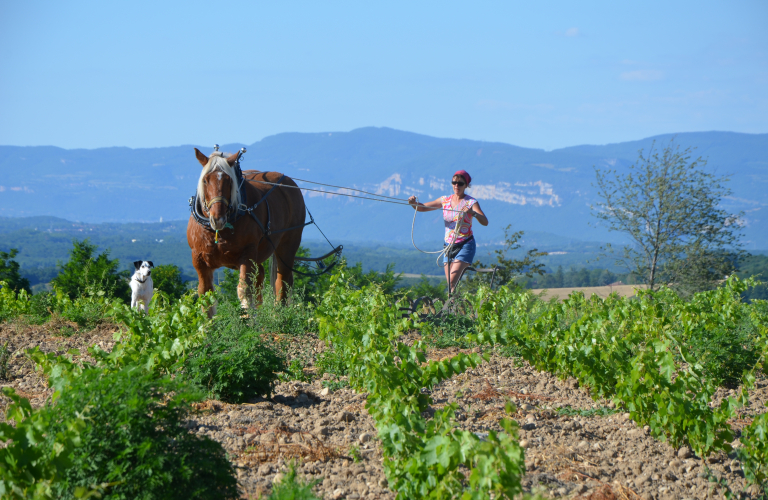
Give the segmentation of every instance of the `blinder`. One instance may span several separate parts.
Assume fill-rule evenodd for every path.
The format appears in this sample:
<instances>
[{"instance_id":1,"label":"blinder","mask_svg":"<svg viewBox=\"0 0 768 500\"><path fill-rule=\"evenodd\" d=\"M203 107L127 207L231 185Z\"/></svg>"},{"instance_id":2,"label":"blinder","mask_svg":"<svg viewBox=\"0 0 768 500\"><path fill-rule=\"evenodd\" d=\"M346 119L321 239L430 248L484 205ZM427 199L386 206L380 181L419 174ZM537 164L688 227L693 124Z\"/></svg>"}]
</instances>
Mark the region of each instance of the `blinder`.
<instances>
[{"instance_id":1,"label":"blinder","mask_svg":"<svg viewBox=\"0 0 768 500\"><path fill-rule=\"evenodd\" d=\"M226 206L227 222L234 223L237 219L236 214L241 207L237 207L231 204L229 199L224 196L217 196L208 201L203 198L202 204L205 211L209 213L212 206L217 203L222 203ZM245 200L245 192L244 181L240 164L240 159L247 150L244 146L238 151L234 166L236 177L235 181L237 184L241 200ZM214 144L214 153L210 156L224 156L219 150L219 144Z\"/></svg>"}]
</instances>

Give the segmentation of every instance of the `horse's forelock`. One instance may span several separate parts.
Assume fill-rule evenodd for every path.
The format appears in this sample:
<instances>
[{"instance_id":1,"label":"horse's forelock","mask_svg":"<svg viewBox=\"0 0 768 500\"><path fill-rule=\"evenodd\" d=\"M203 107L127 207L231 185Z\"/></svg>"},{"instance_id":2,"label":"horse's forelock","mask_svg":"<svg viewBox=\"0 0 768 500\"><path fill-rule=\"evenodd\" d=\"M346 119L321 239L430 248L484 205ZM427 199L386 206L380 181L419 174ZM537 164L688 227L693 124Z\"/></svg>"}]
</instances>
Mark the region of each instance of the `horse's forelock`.
<instances>
[{"instance_id":1,"label":"horse's forelock","mask_svg":"<svg viewBox=\"0 0 768 500\"><path fill-rule=\"evenodd\" d=\"M229 198L231 206L237 207L241 203L235 170L234 167L230 166L223 154L219 153L217 156L214 152L209 158L208 162L201 172L197 187L197 195L199 200L205 200L204 180L207 175L218 170L224 173L230 177L232 181L232 186Z\"/></svg>"}]
</instances>

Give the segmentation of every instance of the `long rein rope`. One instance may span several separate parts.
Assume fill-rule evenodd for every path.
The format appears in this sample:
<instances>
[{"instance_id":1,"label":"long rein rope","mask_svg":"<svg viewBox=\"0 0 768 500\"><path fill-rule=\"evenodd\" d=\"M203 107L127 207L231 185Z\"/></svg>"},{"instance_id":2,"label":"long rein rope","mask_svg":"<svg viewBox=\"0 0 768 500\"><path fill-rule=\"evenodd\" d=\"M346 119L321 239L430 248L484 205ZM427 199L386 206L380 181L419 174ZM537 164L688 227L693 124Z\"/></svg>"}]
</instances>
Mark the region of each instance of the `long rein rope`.
<instances>
[{"instance_id":1,"label":"long rein rope","mask_svg":"<svg viewBox=\"0 0 768 500\"><path fill-rule=\"evenodd\" d=\"M322 193L363 199L413 207L410 203L403 199L369 192L358 189L321 183L302 179L292 178L295 181L304 182L322 186L348 190L375 196L376 198L362 196L296 186L292 186L264 181L257 181L265 184ZM460 236L460 231L466 224L464 221L464 215L468 211L464 210L442 209L445 211L461 214L456 223L450 245L442 247L443 249L436 251L424 251L416 246L414 237L416 216L418 204L414 209L414 216L412 224L411 238L413 247L419 252L427 254L437 254L436 261L436 265L440 266L439 261L443 255L449 255L455 244L456 238Z\"/></svg>"}]
</instances>

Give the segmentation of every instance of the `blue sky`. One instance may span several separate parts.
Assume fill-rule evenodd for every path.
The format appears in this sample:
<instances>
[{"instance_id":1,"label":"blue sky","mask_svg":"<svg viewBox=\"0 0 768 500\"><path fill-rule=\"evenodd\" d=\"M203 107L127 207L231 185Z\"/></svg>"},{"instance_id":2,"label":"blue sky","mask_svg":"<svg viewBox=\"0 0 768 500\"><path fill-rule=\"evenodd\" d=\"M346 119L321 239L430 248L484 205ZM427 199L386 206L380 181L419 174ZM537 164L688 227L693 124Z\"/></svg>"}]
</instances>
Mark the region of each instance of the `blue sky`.
<instances>
[{"instance_id":1,"label":"blue sky","mask_svg":"<svg viewBox=\"0 0 768 500\"><path fill-rule=\"evenodd\" d=\"M0 145L53 145L67 148L144 147L239 142L250 143L280 132L346 131L365 126L385 126L434 136L494 141L547 149L583 144L602 144L637 139L662 133L713 130L768 133L768 1L692 2L340 2L21 2L0 0Z\"/></svg>"}]
</instances>

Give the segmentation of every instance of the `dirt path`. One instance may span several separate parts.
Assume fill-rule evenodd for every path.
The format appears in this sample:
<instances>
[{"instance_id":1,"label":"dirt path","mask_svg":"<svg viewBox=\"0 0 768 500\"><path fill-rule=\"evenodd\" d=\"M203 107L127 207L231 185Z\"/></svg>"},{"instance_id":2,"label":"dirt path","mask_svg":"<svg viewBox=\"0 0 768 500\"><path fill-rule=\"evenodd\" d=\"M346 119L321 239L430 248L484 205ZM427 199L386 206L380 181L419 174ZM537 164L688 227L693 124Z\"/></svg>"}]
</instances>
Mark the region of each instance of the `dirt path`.
<instances>
[{"instance_id":1,"label":"dirt path","mask_svg":"<svg viewBox=\"0 0 768 500\"><path fill-rule=\"evenodd\" d=\"M451 402L458 403L457 425L482 436L491 429L500 430L499 421L504 415L504 402L507 397L515 400L519 410L514 416L521 426L520 442L526 449L526 474L522 480L526 491L540 493L549 497L675 499L721 498L723 492L710 486L704 471L709 468L716 477L724 479L735 492L744 489L744 479L735 456L714 455L706 462L692 455L689 449L676 450L654 439L605 401L593 401L575 380L560 381L517 360L493 356L488 363L439 385L432 393L435 410ZM269 491L273 481L285 470L287 462L294 460L301 475L319 481L317 491L326 499L394 499L394 494L387 489L382 467L382 456L373 421L364 408L365 396L344 388L334 391L323 388L321 379L310 383L289 382L279 384L273 397L235 406L211 400L199 405L198 412L187 422L190 430L222 442L237 467L239 480L246 498L255 498ZM9 341L15 352L38 344L43 350L60 352L96 343L107 349L111 348L113 325L105 325L96 331L67 338L48 336L42 328L0 325L0 342ZM1 384L14 386L37 406L43 403L51 390L21 355L10 359L11 380ZM768 380L761 378L750 395L750 410L762 412L768 399ZM430 358L440 359L458 352L450 349L429 351ZM749 421L748 415L732 424L737 431ZM722 388L717 397L728 395ZM563 408L574 415L562 415ZM1 401L1 411L8 401Z\"/></svg>"}]
</instances>

